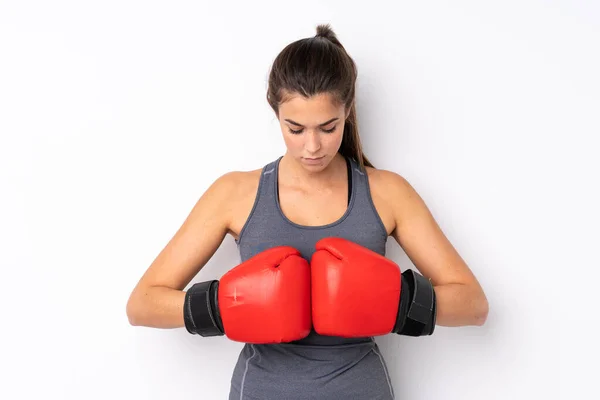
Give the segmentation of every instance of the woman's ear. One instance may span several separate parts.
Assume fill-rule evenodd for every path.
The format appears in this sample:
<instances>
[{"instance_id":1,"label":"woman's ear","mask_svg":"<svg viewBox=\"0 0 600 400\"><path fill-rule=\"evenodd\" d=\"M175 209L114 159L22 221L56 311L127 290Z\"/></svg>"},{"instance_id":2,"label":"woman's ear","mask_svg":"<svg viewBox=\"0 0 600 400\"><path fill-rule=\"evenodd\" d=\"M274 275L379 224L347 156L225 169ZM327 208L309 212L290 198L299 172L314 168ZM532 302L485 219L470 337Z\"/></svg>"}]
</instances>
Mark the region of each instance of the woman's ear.
<instances>
[{"instance_id":1,"label":"woman's ear","mask_svg":"<svg viewBox=\"0 0 600 400\"><path fill-rule=\"evenodd\" d=\"M351 112L352 108L354 104L354 102L353 100L347 108L346 106L345 115L345 120L347 120Z\"/></svg>"}]
</instances>

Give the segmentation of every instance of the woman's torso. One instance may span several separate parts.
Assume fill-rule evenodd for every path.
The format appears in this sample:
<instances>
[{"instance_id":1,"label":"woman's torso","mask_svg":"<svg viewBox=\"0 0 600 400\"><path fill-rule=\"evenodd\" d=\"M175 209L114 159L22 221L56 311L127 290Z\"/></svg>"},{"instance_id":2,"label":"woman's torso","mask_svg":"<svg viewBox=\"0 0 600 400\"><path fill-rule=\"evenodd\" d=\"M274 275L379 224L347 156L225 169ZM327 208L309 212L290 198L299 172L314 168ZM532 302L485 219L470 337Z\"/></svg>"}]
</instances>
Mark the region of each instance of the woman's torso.
<instances>
[{"instance_id":1,"label":"woman's torso","mask_svg":"<svg viewBox=\"0 0 600 400\"><path fill-rule=\"evenodd\" d=\"M303 196L288 194L284 185L279 181L279 194L281 208L286 217L297 224L309 226L320 226L332 223L340 219L347 210L348 206L348 195L345 182L343 187L327 196L320 194L315 194ZM232 205L233 210L228 232L237 242L240 238L240 234L250 215L256 199L260 178L264 168L241 173L234 201ZM370 195L374 206L384 226L388 237L395 228L395 221L390 207L386 202L385 184L381 171L370 167L366 167L370 190ZM296 203L291 208L288 200L292 200Z\"/></svg>"},{"instance_id":2,"label":"woman's torso","mask_svg":"<svg viewBox=\"0 0 600 400\"><path fill-rule=\"evenodd\" d=\"M237 195L229 233L236 239L242 262L264 250L279 245L289 245L297 248L309 262L316 242L323 237L334 236L344 237L385 256L386 239L395 227L393 216L387 204L383 185L376 169L360 169L354 161L346 160L348 179L335 183L333 187L317 194L305 193L279 180L280 157L259 170L246 173L237 191L243 195ZM312 331L308 337L294 343L273 345L245 345L239 356L231 381L230 399L337 399L350 396L354 399L393 399L393 391L384 361L373 338L347 338L322 336Z\"/></svg>"}]
</instances>

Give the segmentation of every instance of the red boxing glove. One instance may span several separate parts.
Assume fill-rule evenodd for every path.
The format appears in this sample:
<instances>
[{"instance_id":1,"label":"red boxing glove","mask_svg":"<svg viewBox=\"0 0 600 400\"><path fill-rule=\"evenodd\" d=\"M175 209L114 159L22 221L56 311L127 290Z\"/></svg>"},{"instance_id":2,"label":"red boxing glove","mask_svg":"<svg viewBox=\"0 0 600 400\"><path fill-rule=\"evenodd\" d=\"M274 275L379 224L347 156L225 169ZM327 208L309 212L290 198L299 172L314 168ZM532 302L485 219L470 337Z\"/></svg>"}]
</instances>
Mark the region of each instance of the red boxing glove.
<instances>
[{"instance_id":1,"label":"red boxing glove","mask_svg":"<svg viewBox=\"0 0 600 400\"><path fill-rule=\"evenodd\" d=\"M401 290L401 273L399 267L392 261L364 247L341 238L332 238L321 239L316 245L316 250L311 260L312 302L313 324L316 332L322 335L349 337L363 337L387 334L391 332L396 322Z\"/></svg>"},{"instance_id":2,"label":"red boxing glove","mask_svg":"<svg viewBox=\"0 0 600 400\"><path fill-rule=\"evenodd\" d=\"M298 340L307 336L311 328L310 283L310 268L308 263L295 248L287 246L279 246L265 251L256 255L224 274L220 281L209 281L196 284L188 291L184 308L186 327L190 333L206 336L220 336L224 334L231 340L247 343L280 343Z\"/></svg>"},{"instance_id":3,"label":"red boxing glove","mask_svg":"<svg viewBox=\"0 0 600 400\"><path fill-rule=\"evenodd\" d=\"M342 238L331 237L320 240L316 245L316 249L311 261L312 309L314 330L318 333L324 335L346 337L363 337L383 335L394 332L403 335L413 336L432 335L436 318L436 302L434 288L428 280L411 270L401 273L399 266L389 259L369 249Z\"/></svg>"}]
</instances>

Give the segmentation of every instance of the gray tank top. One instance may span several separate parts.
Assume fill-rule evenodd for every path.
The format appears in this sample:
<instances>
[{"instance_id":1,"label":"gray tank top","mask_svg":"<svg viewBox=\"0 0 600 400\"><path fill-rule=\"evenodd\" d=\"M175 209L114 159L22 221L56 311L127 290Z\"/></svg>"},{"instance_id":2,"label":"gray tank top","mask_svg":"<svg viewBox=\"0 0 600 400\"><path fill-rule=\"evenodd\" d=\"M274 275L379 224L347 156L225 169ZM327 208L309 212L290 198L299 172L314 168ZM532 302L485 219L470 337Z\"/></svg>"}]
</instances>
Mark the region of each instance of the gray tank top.
<instances>
[{"instance_id":1,"label":"gray tank top","mask_svg":"<svg viewBox=\"0 0 600 400\"><path fill-rule=\"evenodd\" d=\"M267 345L245 344L233 373L230 399L325 399L349 396L354 399L393 399L393 392L384 361L372 337L348 338L318 335L313 329L307 338L289 344ZM343 237L385 256L387 233L384 225L374 206L371 196L367 174L354 160L347 158L349 199L346 212L335 222L320 226L305 226L294 223L284 215L280 206L278 192L279 158L263 167L253 208L236 241L242 262L267 249L281 245L296 247L307 261L311 260L316 242L325 237ZM356 396L363 393L365 397Z\"/></svg>"}]
</instances>

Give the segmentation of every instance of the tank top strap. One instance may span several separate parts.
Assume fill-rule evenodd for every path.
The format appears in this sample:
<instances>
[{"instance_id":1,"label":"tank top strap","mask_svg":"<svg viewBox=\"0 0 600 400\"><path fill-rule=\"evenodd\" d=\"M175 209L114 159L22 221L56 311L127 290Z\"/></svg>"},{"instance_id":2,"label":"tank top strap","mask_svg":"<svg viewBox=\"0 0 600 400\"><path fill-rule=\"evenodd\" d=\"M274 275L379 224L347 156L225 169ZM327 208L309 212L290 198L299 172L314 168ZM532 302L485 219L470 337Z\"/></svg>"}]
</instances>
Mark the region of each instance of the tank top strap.
<instances>
[{"instance_id":1,"label":"tank top strap","mask_svg":"<svg viewBox=\"0 0 600 400\"><path fill-rule=\"evenodd\" d=\"M281 156L264 166L262 170L257 197L257 203L264 203L268 208L272 209L276 202L278 166L280 161L283 156Z\"/></svg>"},{"instance_id":2,"label":"tank top strap","mask_svg":"<svg viewBox=\"0 0 600 400\"><path fill-rule=\"evenodd\" d=\"M254 203L249 215L236 240L235 241L239 247L242 238L253 221L264 219L272 220L273 216L273 210L277 210L276 195L277 191L276 182L277 167L279 162L283 156L280 156L275 160L267 164L262 168L257 191L255 198Z\"/></svg>"},{"instance_id":3,"label":"tank top strap","mask_svg":"<svg viewBox=\"0 0 600 400\"><path fill-rule=\"evenodd\" d=\"M351 212L355 210L360 213L364 213L366 211L371 211L376 213L371 194L369 181L366 169L360 167L357 162L352 159L348 158L352 173L352 183L353 187L352 194L354 197L350 204L351 210L348 210ZM376 215L377 219L378 215Z\"/></svg>"}]
</instances>

